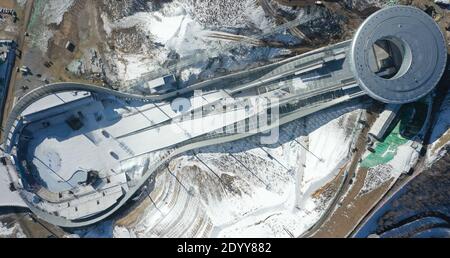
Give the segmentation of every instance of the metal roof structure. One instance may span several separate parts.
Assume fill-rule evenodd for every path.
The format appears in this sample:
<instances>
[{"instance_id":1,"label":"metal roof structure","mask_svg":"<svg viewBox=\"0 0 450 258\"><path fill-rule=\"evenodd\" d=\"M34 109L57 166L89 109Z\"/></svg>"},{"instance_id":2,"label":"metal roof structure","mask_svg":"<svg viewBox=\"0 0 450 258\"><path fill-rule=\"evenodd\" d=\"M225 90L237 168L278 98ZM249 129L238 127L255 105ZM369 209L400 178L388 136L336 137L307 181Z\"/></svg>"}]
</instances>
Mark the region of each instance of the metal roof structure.
<instances>
[{"instance_id":1,"label":"metal roof structure","mask_svg":"<svg viewBox=\"0 0 450 258\"><path fill-rule=\"evenodd\" d=\"M354 36L351 49L351 66L360 87L372 97L383 102L401 104L416 101L429 93L437 85L445 70L447 58L447 50L444 35L433 19L424 12L416 8L407 6L392 6L378 11L365 20ZM399 49L402 58L400 67L396 75L388 79L380 77L370 69L369 58L372 47L379 40L387 40Z\"/></svg>"}]
</instances>

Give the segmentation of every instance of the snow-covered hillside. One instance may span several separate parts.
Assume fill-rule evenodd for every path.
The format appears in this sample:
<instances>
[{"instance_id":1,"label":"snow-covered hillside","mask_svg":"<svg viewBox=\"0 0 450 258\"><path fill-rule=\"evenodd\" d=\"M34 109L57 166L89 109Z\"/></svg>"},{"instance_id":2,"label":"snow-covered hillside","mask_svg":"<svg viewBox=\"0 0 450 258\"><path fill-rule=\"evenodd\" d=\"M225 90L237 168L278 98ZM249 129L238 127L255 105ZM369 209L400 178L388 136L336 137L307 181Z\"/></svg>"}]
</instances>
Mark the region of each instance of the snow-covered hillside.
<instances>
[{"instance_id":1,"label":"snow-covered hillside","mask_svg":"<svg viewBox=\"0 0 450 258\"><path fill-rule=\"evenodd\" d=\"M436 123L433 127L433 131L431 137L431 145L427 154L427 164L432 164L437 159L441 157L447 153L447 149L450 143L449 141L450 137L450 92L448 92L444 100L440 110L438 119Z\"/></svg>"},{"instance_id":2,"label":"snow-covered hillside","mask_svg":"<svg viewBox=\"0 0 450 258\"><path fill-rule=\"evenodd\" d=\"M26 237L22 229L19 224L15 223L2 223L0 220L0 238L24 238Z\"/></svg>"},{"instance_id":3,"label":"snow-covered hillside","mask_svg":"<svg viewBox=\"0 0 450 258\"><path fill-rule=\"evenodd\" d=\"M331 200L312 195L336 177L349 156L351 143L356 137L354 129L357 125L357 117L361 114L360 105L353 104L338 109L325 111L304 119L293 122L281 128L281 138L278 145L269 147L259 145L259 137L253 137L232 143L200 149L192 153L188 153L171 161L167 169L163 169L155 179L154 187L149 194L149 199L137 209L139 213L135 219L134 214L119 221L114 231L116 237L132 236L143 237L290 237L300 235L317 221Z\"/></svg>"},{"instance_id":4,"label":"snow-covered hillside","mask_svg":"<svg viewBox=\"0 0 450 258\"><path fill-rule=\"evenodd\" d=\"M136 12L129 16L113 15L107 10L101 15L104 29L116 46L125 46L110 53L113 67L119 81L128 81L136 79L142 75L166 67L166 62L173 58L188 58L199 53L199 51L206 51L204 57L200 58L204 62L197 62L189 67L179 71L182 81L188 81L193 77L197 77L201 73L208 77L208 68L212 71L218 68L216 63L211 65L210 58L221 56L221 69L236 70L243 66L257 61L270 59L282 52L275 49L269 49L263 48L257 49L235 42L222 42L209 38L211 31L219 27L223 29L228 28L235 32L242 29L258 32L265 28L274 26L274 21L265 15L261 7L256 5L254 0L247 0L243 2L225 1L220 0L208 1L177 0L152 7L145 11ZM132 53L125 53L131 44L139 44L140 42L130 42L128 35L117 36L119 31L123 32L124 29L137 29L139 33L146 35L149 41L142 42L140 51ZM231 58L230 50L234 50ZM129 90L125 86L124 90Z\"/></svg>"}]
</instances>

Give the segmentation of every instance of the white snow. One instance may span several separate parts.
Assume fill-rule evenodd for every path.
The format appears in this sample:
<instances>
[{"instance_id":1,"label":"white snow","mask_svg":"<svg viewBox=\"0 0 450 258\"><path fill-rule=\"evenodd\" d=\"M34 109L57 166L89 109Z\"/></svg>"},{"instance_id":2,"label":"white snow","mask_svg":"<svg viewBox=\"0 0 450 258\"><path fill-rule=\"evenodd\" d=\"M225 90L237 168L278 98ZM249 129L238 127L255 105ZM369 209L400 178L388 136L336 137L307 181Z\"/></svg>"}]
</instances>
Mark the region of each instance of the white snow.
<instances>
[{"instance_id":1,"label":"white snow","mask_svg":"<svg viewBox=\"0 0 450 258\"><path fill-rule=\"evenodd\" d=\"M0 164L0 208L3 207L27 207L27 206L22 199L17 191L12 192L10 189L10 185L12 182L7 167L2 164ZM3 152L4 151L0 151L0 156L3 157L5 156Z\"/></svg>"},{"instance_id":2,"label":"white snow","mask_svg":"<svg viewBox=\"0 0 450 258\"><path fill-rule=\"evenodd\" d=\"M306 160L306 165L304 177L305 183L305 189L315 181L325 177L337 167L342 160L348 155L350 142L350 138L345 136L344 129L338 126L338 121L334 120L310 134L309 137L310 141L309 148L310 152L307 153Z\"/></svg>"},{"instance_id":3,"label":"white snow","mask_svg":"<svg viewBox=\"0 0 450 258\"><path fill-rule=\"evenodd\" d=\"M115 229L115 237L126 237L135 235L139 237L287 237L298 237L317 221L328 204L328 200L315 199L311 196L313 192L332 180L338 172L342 162L346 160L352 137L346 136L345 127L352 127L356 125L348 122L350 116L356 116L361 110L357 110L329 122L310 133L310 149L317 155L328 158L322 162L314 160L312 154L305 155L307 168L299 186L295 170L305 162L298 158L305 149L299 144L293 141L288 141L274 148L264 147L260 148L250 139L206 148L196 155L200 160L190 155L184 155L171 161L169 165L171 173L164 171L155 178L156 188L152 192L152 205L147 207L139 220L126 228L118 225ZM303 121L296 121L280 132L283 138L297 130L302 130ZM318 121L326 120L320 114L310 120L310 127ZM301 193L301 205L298 205L298 187L309 190ZM230 180L226 188L216 176L226 181ZM232 148L233 154L228 153Z\"/></svg>"},{"instance_id":4,"label":"white snow","mask_svg":"<svg viewBox=\"0 0 450 258\"><path fill-rule=\"evenodd\" d=\"M259 29L259 30L264 31L274 26L274 21L268 18L264 10L260 5L255 5L256 1L246 1L245 4L244 17L246 17L246 20Z\"/></svg>"},{"instance_id":5,"label":"white snow","mask_svg":"<svg viewBox=\"0 0 450 258\"><path fill-rule=\"evenodd\" d=\"M112 23L108 21L105 15L102 16L105 24L105 32L111 33L112 29L118 29L131 28L136 26L140 27L144 31L150 33L154 37L153 41L163 44L167 44L168 41L177 35L180 30L184 20L185 15L172 16L168 17L163 16L160 12L148 13L144 12L140 12L133 15L125 17L117 21Z\"/></svg>"},{"instance_id":6,"label":"white snow","mask_svg":"<svg viewBox=\"0 0 450 258\"><path fill-rule=\"evenodd\" d=\"M164 45L164 48L156 48L149 50L149 54L135 53L127 54L116 51L116 55L113 59L117 67L118 76L119 80L124 81L134 80L146 73L154 71L160 68L165 61L167 61L167 57L170 51L174 51L182 57L194 54L201 49L205 49L207 45L202 41L202 29L199 24L192 20L184 11L180 11L178 4L176 2L169 4L165 4L162 10L154 12L139 12L131 16L125 17L117 21L110 21L104 13L102 16L105 33L111 34L113 30L128 28L137 27L144 33L150 36L151 41Z\"/></svg>"},{"instance_id":7,"label":"white snow","mask_svg":"<svg viewBox=\"0 0 450 258\"><path fill-rule=\"evenodd\" d=\"M266 18L262 8L256 1L252 0L233 1L221 0L210 0L206 1L188 0L178 0L184 6L188 13L203 25L219 27L233 27L237 28L250 27L256 27L262 29L273 25L273 21L267 17Z\"/></svg>"},{"instance_id":8,"label":"white snow","mask_svg":"<svg viewBox=\"0 0 450 258\"><path fill-rule=\"evenodd\" d=\"M151 36L153 42L156 42L165 45L166 49L176 51L181 57L194 54L196 50L205 49L207 46L202 37L205 34L202 26L191 18L177 1L165 4L161 10L153 12L139 12L116 21L110 21L105 14L101 16L103 20L105 32L111 34L112 30L136 27L140 28L145 33Z\"/></svg>"},{"instance_id":9,"label":"white snow","mask_svg":"<svg viewBox=\"0 0 450 258\"><path fill-rule=\"evenodd\" d=\"M393 160L392 160L387 164L392 166L392 172L391 172L394 177L396 177L403 173L407 173L413 167L414 167L419 157L419 155L418 151L413 148L412 147L412 141L407 142L409 143L399 146Z\"/></svg>"},{"instance_id":10,"label":"white snow","mask_svg":"<svg viewBox=\"0 0 450 258\"><path fill-rule=\"evenodd\" d=\"M118 226L115 226L113 232L114 239L115 238L134 238L136 237L133 232L130 232L127 228Z\"/></svg>"},{"instance_id":11,"label":"white snow","mask_svg":"<svg viewBox=\"0 0 450 258\"><path fill-rule=\"evenodd\" d=\"M214 69L218 68L216 64L209 67L210 71L198 68L207 64L208 59L220 56L223 60L220 67L231 70L237 70L246 65L262 58L269 59L280 54L280 50L267 51L263 48L251 50L249 46L238 42L214 40L208 36L218 28L233 30L244 28L254 31L266 29L275 26L275 22L265 15L263 9L252 0L248 0L241 2L216 0L210 1L177 0L162 4L161 8L156 11L146 12L139 12L127 17L111 21L105 13L101 14L104 30L110 37L115 30L130 28L136 28L150 38L151 41L160 44L155 47L143 47L140 53L121 53L116 49L110 58L117 67L113 72L117 73L118 82L131 81L149 72L159 71L168 59L169 54L175 53L183 60L190 60L193 56L197 61L187 67L185 65L177 69L176 73L180 73L182 82L187 82L201 73L206 77L211 74ZM246 58L234 53L228 53L232 48L246 48L241 55L250 55ZM122 90L133 90L125 83ZM233 55L229 61L221 55Z\"/></svg>"},{"instance_id":12,"label":"white snow","mask_svg":"<svg viewBox=\"0 0 450 258\"><path fill-rule=\"evenodd\" d=\"M33 39L35 44L39 47L39 50L43 53L45 53L47 51L48 45L49 40L53 37L54 33L50 30L44 27L42 27L38 33L36 33L34 34L38 36L37 37Z\"/></svg>"},{"instance_id":13,"label":"white snow","mask_svg":"<svg viewBox=\"0 0 450 258\"><path fill-rule=\"evenodd\" d=\"M46 53L48 46L48 42L53 36L53 31L49 29L49 25L54 24L58 25L62 22L64 14L67 12L70 7L74 4L75 0L49 0L47 1L42 1L39 6L35 7L33 16L38 16L39 22L35 21L30 29L32 31L32 35L33 43L38 46L42 53Z\"/></svg>"},{"instance_id":14,"label":"white snow","mask_svg":"<svg viewBox=\"0 0 450 258\"><path fill-rule=\"evenodd\" d=\"M14 227L7 227L7 225L3 223L0 223L0 236L4 237L12 235L14 231Z\"/></svg>"},{"instance_id":15,"label":"white snow","mask_svg":"<svg viewBox=\"0 0 450 258\"><path fill-rule=\"evenodd\" d=\"M15 192L11 192L10 189L10 184L11 182L6 167L1 164L0 165L0 207L4 206L9 207L27 207L27 206L23 201L17 191Z\"/></svg>"},{"instance_id":16,"label":"white snow","mask_svg":"<svg viewBox=\"0 0 450 258\"><path fill-rule=\"evenodd\" d=\"M75 0L47 0L46 2L45 0L45 5L43 11L43 17L46 25L54 24L58 25L62 22L63 16L68 9L73 5L74 1Z\"/></svg>"},{"instance_id":17,"label":"white snow","mask_svg":"<svg viewBox=\"0 0 450 258\"><path fill-rule=\"evenodd\" d=\"M124 81L136 79L140 77L143 74L153 71L157 67L164 61L164 57L166 53L160 53L163 55L151 57L144 56L137 54L126 54L120 55L120 57L116 62L118 74L119 78Z\"/></svg>"},{"instance_id":18,"label":"white snow","mask_svg":"<svg viewBox=\"0 0 450 258\"><path fill-rule=\"evenodd\" d=\"M8 238L12 237L19 238L24 238L26 237L21 227L17 224L9 225L5 223L0 222L0 238Z\"/></svg>"},{"instance_id":19,"label":"white snow","mask_svg":"<svg viewBox=\"0 0 450 258\"><path fill-rule=\"evenodd\" d=\"M229 199L217 204L218 206L209 208L221 214L223 220L217 220L219 217L212 217L214 223L220 230L217 235L212 235L212 237L290 237L290 234L297 236L302 233L320 218L320 214L316 209L316 205L312 199L308 198L303 209L300 210L295 207L295 184L288 184L284 195L276 195L267 191L266 189L258 188L252 195L245 198L233 199ZM224 214L224 210L228 212L234 209L235 212L230 214ZM230 218L234 218L234 223L223 223L230 220Z\"/></svg>"},{"instance_id":20,"label":"white snow","mask_svg":"<svg viewBox=\"0 0 450 258\"><path fill-rule=\"evenodd\" d=\"M444 140L442 137L450 134L450 93L447 93L442 105L441 109L439 112L439 117L437 121L433 127L433 131L431 137L431 144L428 151L427 156L427 164L431 164L441 156L445 155L445 147L448 146L449 142L441 142Z\"/></svg>"}]
</instances>

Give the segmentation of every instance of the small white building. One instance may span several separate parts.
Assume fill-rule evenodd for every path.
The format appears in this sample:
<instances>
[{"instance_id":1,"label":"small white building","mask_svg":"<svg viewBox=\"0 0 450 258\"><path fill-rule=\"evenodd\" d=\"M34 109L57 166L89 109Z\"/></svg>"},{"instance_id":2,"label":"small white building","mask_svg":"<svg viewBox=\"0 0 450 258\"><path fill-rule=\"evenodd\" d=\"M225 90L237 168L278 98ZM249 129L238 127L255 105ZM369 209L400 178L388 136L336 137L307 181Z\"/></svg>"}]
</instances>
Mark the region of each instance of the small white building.
<instances>
[{"instance_id":1,"label":"small white building","mask_svg":"<svg viewBox=\"0 0 450 258\"><path fill-rule=\"evenodd\" d=\"M384 111L383 111L375 122L370 131L369 132L369 136L374 139L378 141L381 141L385 135L388 129L396 117L401 107L401 105L395 104L387 104Z\"/></svg>"},{"instance_id":2,"label":"small white building","mask_svg":"<svg viewBox=\"0 0 450 258\"><path fill-rule=\"evenodd\" d=\"M167 76L162 77L146 82L145 85L148 90L149 88L150 93L153 94L163 94L175 89L175 84L176 80L174 75L169 75Z\"/></svg>"}]
</instances>

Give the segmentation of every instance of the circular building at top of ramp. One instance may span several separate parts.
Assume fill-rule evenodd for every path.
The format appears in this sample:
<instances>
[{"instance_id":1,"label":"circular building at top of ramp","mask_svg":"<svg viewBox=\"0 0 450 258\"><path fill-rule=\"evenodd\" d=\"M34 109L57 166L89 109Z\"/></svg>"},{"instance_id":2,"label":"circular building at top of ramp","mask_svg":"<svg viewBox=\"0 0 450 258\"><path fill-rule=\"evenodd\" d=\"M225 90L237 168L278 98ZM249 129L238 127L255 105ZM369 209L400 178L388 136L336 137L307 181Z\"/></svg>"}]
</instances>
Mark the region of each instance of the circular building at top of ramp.
<instances>
[{"instance_id":1,"label":"circular building at top of ramp","mask_svg":"<svg viewBox=\"0 0 450 258\"><path fill-rule=\"evenodd\" d=\"M424 12L414 7L402 6L395 6L382 9L370 16L361 26L356 33L352 43L350 65L360 86L368 95L382 102L399 104L413 102L430 93L438 83L445 69L447 57L447 50L444 35L435 21Z\"/></svg>"}]
</instances>

